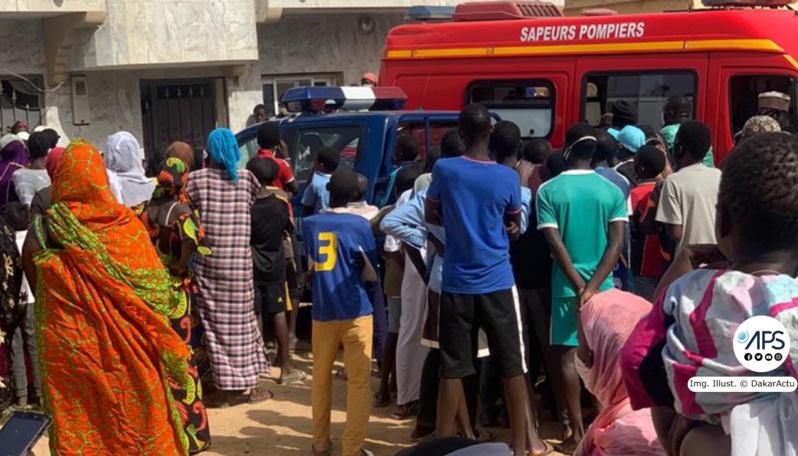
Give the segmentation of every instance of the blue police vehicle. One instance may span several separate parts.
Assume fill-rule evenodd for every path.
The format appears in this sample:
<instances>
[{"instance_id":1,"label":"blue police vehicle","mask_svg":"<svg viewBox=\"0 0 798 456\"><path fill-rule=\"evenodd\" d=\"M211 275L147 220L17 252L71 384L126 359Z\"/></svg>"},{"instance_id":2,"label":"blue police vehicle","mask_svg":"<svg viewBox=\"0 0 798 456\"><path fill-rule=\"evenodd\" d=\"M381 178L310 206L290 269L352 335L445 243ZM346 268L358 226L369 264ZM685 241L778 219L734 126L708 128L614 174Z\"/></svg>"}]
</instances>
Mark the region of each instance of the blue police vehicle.
<instances>
[{"instance_id":1,"label":"blue police vehicle","mask_svg":"<svg viewBox=\"0 0 798 456\"><path fill-rule=\"evenodd\" d=\"M301 190L299 195L294 196L293 202L296 209L301 208L300 199L305 187L312 177L315 155L319 148L328 146L340 151L340 165L351 168L367 177L369 182L369 188L366 199L372 204L379 205L388 188L391 173L396 169L391 159L395 142L400 135L413 135L420 141L422 158L431 147L437 147L446 131L457 126L458 111L415 111L403 110L407 97L401 89L394 87L298 87L286 91L281 101L290 113L287 117L277 120L280 126L282 139L287 143L286 160L290 163ZM243 168L249 159L258 153L257 134L259 125L254 125L236 134L241 152L239 167Z\"/></svg>"}]
</instances>

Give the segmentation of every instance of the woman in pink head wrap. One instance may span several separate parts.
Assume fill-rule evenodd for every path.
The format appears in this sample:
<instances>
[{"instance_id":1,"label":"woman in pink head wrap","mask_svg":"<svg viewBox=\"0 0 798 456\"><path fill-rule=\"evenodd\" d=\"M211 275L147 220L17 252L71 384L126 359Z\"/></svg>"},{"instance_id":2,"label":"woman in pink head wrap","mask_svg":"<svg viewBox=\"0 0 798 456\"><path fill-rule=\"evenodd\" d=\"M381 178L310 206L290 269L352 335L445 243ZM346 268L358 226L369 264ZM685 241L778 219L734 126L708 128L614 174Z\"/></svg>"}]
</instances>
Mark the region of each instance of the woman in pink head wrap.
<instances>
[{"instance_id":1,"label":"woman in pink head wrap","mask_svg":"<svg viewBox=\"0 0 798 456\"><path fill-rule=\"evenodd\" d=\"M587 432L574 456L666 456L665 452L658 441L649 410L632 411L620 366L621 349L639 320L651 310L651 303L632 294L613 289L596 295L581 309L578 335L579 345L577 352L576 367L586 387L597 399L601 406L601 411Z\"/></svg>"}]
</instances>

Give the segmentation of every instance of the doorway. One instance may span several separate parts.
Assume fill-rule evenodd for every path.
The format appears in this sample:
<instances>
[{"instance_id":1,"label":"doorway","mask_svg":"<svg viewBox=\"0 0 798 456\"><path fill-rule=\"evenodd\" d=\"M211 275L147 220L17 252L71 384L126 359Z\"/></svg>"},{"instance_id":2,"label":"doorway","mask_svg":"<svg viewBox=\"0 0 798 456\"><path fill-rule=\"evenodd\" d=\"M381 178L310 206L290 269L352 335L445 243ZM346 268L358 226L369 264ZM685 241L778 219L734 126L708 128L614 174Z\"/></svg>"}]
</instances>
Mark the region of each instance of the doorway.
<instances>
[{"instance_id":1,"label":"doorway","mask_svg":"<svg viewBox=\"0 0 798 456\"><path fill-rule=\"evenodd\" d=\"M205 150L208 135L216 127L219 116L217 92L224 93L223 79L198 79L191 80L141 81L141 88L143 138L148 175L155 175L163 160L167 148L172 142L181 141L188 143L197 151Z\"/></svg>"}]
</instances>

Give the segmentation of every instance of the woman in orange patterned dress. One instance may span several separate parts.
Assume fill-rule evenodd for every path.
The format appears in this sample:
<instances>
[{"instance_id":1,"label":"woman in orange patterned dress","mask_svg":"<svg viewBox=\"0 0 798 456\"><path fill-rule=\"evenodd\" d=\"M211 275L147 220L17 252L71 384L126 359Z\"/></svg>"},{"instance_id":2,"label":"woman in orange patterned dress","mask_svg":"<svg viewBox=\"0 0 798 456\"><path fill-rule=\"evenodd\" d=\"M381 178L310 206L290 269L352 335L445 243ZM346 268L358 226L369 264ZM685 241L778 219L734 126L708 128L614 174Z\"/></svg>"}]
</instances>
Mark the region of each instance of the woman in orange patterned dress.
<instances>
[{"instance_id":1,"label":"woman in orange patterned dress","mask_svg":"<svg viewBox=\"0 0 798 456\"><path fill-rule=\"evenodd\" d=\"M174 456L188 454L188 444L170 389L169 380L189 386L188 364L189 350L170 327L167 317L179 304L179 298L151 243L146 229L132 211L117 202L111 192L100 152L82 140L74 140L58 163L52 186L52 205L46 216L36 219L23 248L23 263L32 288L36 290L37 334L45 410L53 419L50 444L53 455L141 455Z\"/></svg>"}]
</instances>

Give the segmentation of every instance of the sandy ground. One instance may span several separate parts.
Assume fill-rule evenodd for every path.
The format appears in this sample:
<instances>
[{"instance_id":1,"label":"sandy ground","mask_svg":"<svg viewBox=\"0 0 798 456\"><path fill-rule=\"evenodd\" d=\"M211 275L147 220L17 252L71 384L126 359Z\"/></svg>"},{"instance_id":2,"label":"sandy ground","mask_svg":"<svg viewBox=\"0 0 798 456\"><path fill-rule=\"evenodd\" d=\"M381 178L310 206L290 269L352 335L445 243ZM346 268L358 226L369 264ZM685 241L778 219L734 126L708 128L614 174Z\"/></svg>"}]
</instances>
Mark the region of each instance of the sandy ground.
<instances>
[{"instance_id":1,"label":"sandy ground","mask_svg":"<svg viewBox=\"0 0 798 456\"><path fill-rule=\"evenodd\" d=\"M274 399L258 405L240 405L221 410L208 410L212 436L212 447L202 455L258 455L283 456L310 455L312 426L311 417L311 398L312 362L309 355L295 355L297 366L310 374L304 384L288 386L277 385L273 379L262 380L262 385L274 393ZM390 418L391 408L374 410L370 424L366 446L378 456L392 456L402 449L412 445L409 436L414 424L413 420L397 421ZM341 441L345 420L346 387L344 380L335 380L333 390L332 437L335 450L334 455L340 455ZM542 428L543 438L553 438L560 429L556 423L546 422ZM48 453L46 436L35 446L35 455L42 456ZM499 436L500 441L509 441L508 431L491 429ZM376 392L379 383L378 378L373 378L373 387ZM272 376L279 376L279 368L272 368Z\"/></svg>"}]
</instances>

